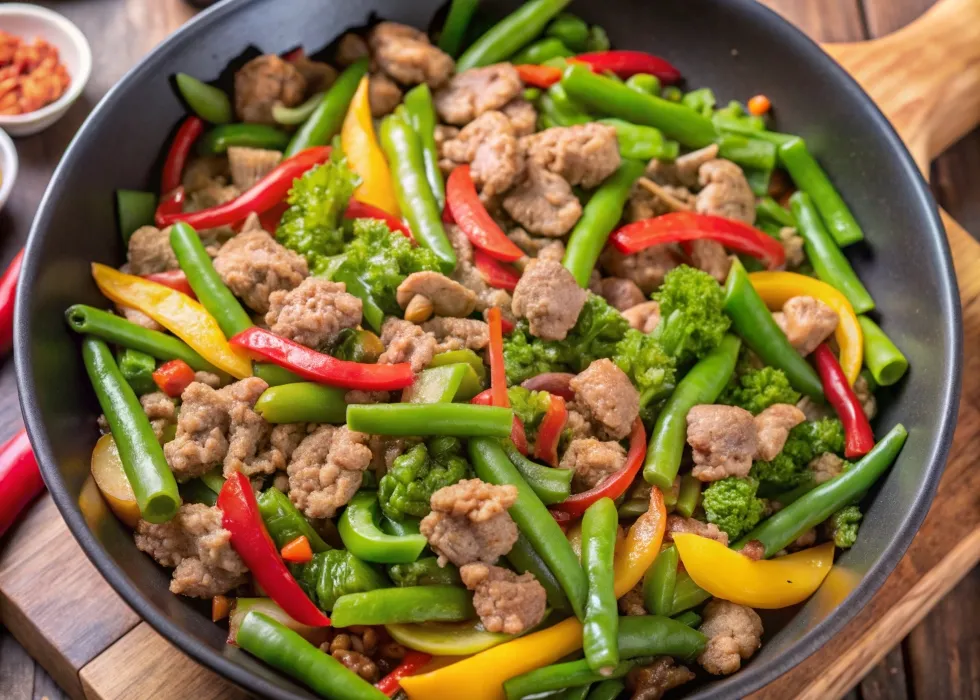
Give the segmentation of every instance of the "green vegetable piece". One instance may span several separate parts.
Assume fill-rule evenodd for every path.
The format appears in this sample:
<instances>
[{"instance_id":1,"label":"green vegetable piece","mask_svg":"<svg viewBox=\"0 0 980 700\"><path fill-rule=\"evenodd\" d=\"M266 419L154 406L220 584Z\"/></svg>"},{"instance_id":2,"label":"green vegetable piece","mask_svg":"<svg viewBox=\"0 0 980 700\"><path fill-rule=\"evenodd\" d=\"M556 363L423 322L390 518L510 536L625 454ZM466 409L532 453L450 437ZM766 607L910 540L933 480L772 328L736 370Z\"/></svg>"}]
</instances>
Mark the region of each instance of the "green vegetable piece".
<instances>
[{"instance_id":1,"label":"green vegetable piece","mask_svg":"<svg viewBox=\"0 0 980 700\"><path fill-rule=\"evenodd\" d=\"M686 661L693 661L703 650L707 640L704 635L681 622L663 616L649 615L647 616L622 616L619 620L618 646L622 658L629 659L652 656L667 655Z\"/></svg>"},{"instance_id":2,"label":"green vegetable piece","mask_svg":"<svg viewBox=\"0 0 980 700\"><path fill-rule=\"evenodd\" d=\"M403 401L422 404L452 402L453 400L466 401L479 393L482 389L479 378L469 364L457 363L426 369L421 372L412 386L404 390Z\"/></svg>"},{"instance_id":3,"label":"green vegetable piece","mask_svg":"<svg viewBox=\"0 0 980 700\"><path fill-rule=\"evenodd\" d=\"M347 292L361 299L363 318L374 331L381 332L384 319L385 311L379 304L374 292L362 278L355 271L352 265L345 259L332 275L334 281L345 283ZM380 222L376 229L387 231L387 227ZM357 220L355 224L355 229L359 225L362 220Z\"/></svg>"},{"instance_id":4,"label":"green vegetable piece","mask_svg":"<svg viewBox=\"0 0 980 700\"><path fill-rule=\"evenodd\" d=\"M797 222L793 214L769 196L765 196L760 198L756 206L757 225L759 220L763 221L768 220L773 222L782 227L788 227L797 228Z\"/></svg>"},{"instance_id":5,"label":"green vegetable piece","mask_svg":"<svg viewBox=\"0 0 980 700\"><path fill-rule=\"evenodd\" d=\"M432 494L440 489L458 482L470 474L470 466L463 456L460 441L450 437L440 437L429 441L428 445L420 443L395 459L387 473L380 478L378 498L382 509L388 518L397 521L408 515L417 518L425 517L430 511L429 505Z\"/></svg>"},{"instance_id":6,"label":"green vegetable piece","mask_svg":"<svg viewBox=\"0 0 980 700\"><path fill-rule=\"evenodd\" d=\"M297 106L293 107L287 107L278 101L272 106L272 119L279 124L286 126L297 126L307 121L321 103L326 93L324 92L318 92L311 96L304 102Z\"/></svg>"},{"instance_id":7,"label":"green vegetable piece","mask_svg":"<svg viewBox=\"0 0 980 700\"><path fill-rule=\"evenodd\" d=\"M701 482L690 474L686 474L681 477L681 482L677 500L675 504L675 512L684 517L691 517L699 504L701 500L701 490L702 486Z\"/></svg>"},{"instance_id":8,"label":"green vegetable piece","mask_svg":"<svg viewBox=\"0 0 980 700\"><path fill-rule=\"evenodd\" d=\"M381 511L377 496L374 492L361 491L349 503L338 522L338 532L348 550L355 555L366 561L381 563L406 563L415 561L427 544L425 537L418 535L395 536L384 533L379 526Z\"/></svg>"},{"instance_id":9,"label":"green vegetable piece","mask_svg":"<svg viewBox=\"0 0 980 700\"><path fill-rule=\"evenodd\" d=\"M719 481L712 482L703 492L703 505L708 522L716 525L733 540L754 527L761 519L764 507L762 500L756 497L759 482L753 478L728 477Z\"/></svg>"},{"instance_id":10,"label":"green vegetable piece","mask_svg":"<svg viewBox=\"0 0 980 700\"><path fill-rule=\"evenodd\" d=\"M362 77L367 74L369 61L366 57L354 62L343 71L323 96L322 100L310 116L294 135L284 153L286 159L310 147L327 144L340 130L345 116Z\"/></svg>"},{"instance_id":11,"label":"green vegetable piece","mask_svg":"<svg viewBox=\"0 0 980 700\"><path fill-rule=\"evenodd\" d=\"M313 528L309 522L295 506L284 493L275 487L271 487L257 495L259 511L269 533L276 545L278 550L299 536L305 536L309 542L312 550L316 553L326 552L332 549Z\"/></svg>"},{"instance_id":12,"label":"green vegetable piece","mask_svg":"<svg viewBox=\"0 0 980 700\"><path fill-rule=\"evenodd\" d=\"M220 493L226 480L222 474L222 467L218 466L202 475L200 479L207 487L216 493Z\"/></svg>"},{"instance_id":13,"label":"green vegetable piece","mask_svg":"<svg viewBox=\"0 0 980 700\"><path fill-rule=\"evenodd\" d=\"M181 96L192 111L201 118L214 124L225 124L233 120L233 112L230 99L224 91L218 88L207 84L189 75L183 73L179 73L174 77Z\"/></svg>"},{"instance_id":14,"label":"green vegetable piece","mask_svg":"<svg viewBox=\"0 0 980 700\"><path fill-rule=\"evenodd\" d=\"M724 311L724 292L715 279L707 273L686 265L682 265L667 273L662 286L653 298L659 302L662 321L654 332L665 352L674 357L679 366L687 366L704 357L718 346L732 323Z\"/></svg>"},{"instance_id":15,"label":"green vegetable piece","mask_svg":"<svg viewBox=\"0 0 980 700\"><path fill-rule=\"evenodd\" d=\"M345 389L308 382L302 382L272 386L264 391L256 402L254 409L268 422L277 424L288 423L322 423L343 424L346 417Z\"/></svg>"},{"instance_id":16,"label":"green vegetable piece","mask_svg":"<svg viewBox=\"0 0 980 700\"><path fill-rule=\"evenodd\" d=\"M658 129L653 127L636 125L619 119L606 118L597 121L615 127L621 158L649 161L653 158L666 161L674 161L679 154L679 144L675 141L666 140Z\"/></svg>"},{"instance_id":17,"label":"green vegetable piece","mask_svg":"<svg viewBox=\"0 0 980 700\"><path fill-rule=\"evenodd\" d=\"M512 409L466 404L395 404L349 405L347 409L347 425L352 430L378 435L477 437L508 437L511 431L513 415Z\"/></svg>"},{"instance_id":18,"label":"green vegetable piece","mask_svg":"<svg viewBox=\"0 0 980 700\"><path fill-rule=\"evenodd\" d=\"M537 431L541 422L551 405L551 395L545 391L532 391L520 386L513 386L508 389L508 397L511 407L516 415L524 425L526 434L529 442L533 443L536 438Z\"/></svg>"},{"instance_id":19,"label":"green vegetable piece","mask_svg":"<svg viewBox=\"0 0 980 700\"><path fill-rule=\"evenodd\" d=\"M429 365L429 367L439 367L463 362L471 366L481 382L485 382L487 377L487 372L486 367L481 357L472 350L468 349L463 349L443 352L435 355Z\"/></svg>"},{"instance_id":20,"label":"green vegetable piece","mask_svg":"<svg viewBox=\"0 0 980 700\"><path fill-rule=\"evenodd\" d=\"M118 189L116 193L116 201L117 219L124 244L128 245L130 236L139 228L146 225L153 225L158 199L156 195L150 192L122 189Z\"/></svg>"},{"instance_id":21,"label":"green vegetable piece","mask_svg":"<svg viewBox=\"0 0 980 700\"><path fill-rule=\"evenodd\" d=\"M601 682L591 688L585 700L616 700L626 688L625 683L619 679L609 679Z\"/></svg>"},{"instance_id":22,"label":"green vegetable piece","mask_svg":"<svg viewBox=\"0 0 980 700\"><path fill-rule=\"evenodd\" d=\"M629 77L625 82L625 85L639 92L659 97L661 92L661 82L655 75L639 73Z\"/></svg>"},{"instance_id":23,"label":"green vegetable piece","mask_svg":"<svg viewBox=\"0 0 980 700\"><path fill-rule=\"evenodd\" d=\"M692 611L687 611L673 618L674 620L692 628L697 629L701 623L702 617L698 614Z\"/></svg>"},{"instance_id":24,"label":"green vegetable piece","mask_svg":"<svg viewBox=\"0 0 980 700\"><path fill-rule=\"evenodd\" d=\"M503 688L508 700L520 700L521 698L538 697L547 692L590 685L603 680L620 678L626 675L638 662L631 660L621 662L602 673L593 670L585 659L555 664L536 669L505 681Z\"/></svg>"},{"instance_id":25,"label":"green vegetable piece","mask_svg":"<svg viewBox=\"0 0 980 700\"><path fill-rule=\"evenodd\" d=\"M271 387L287 384L291 384L306 383L305 379L280 366L269 363L256 363L253 363L253 374L264 381Z\"/></svg>"},{"instance_id":26,"label":"green vegetable piece","mask_svg":"<svg viewBox=\"0 0 980 700\"><path fill-rule=\"evenodd\" d=\"M479 4L479 0L451 0L450 8L438 40L437 45L446 53L453 57L457 56L462 46L468 27Z\"/></svg>"},{"instance_id":27,"label":"green vegetable piece","mask_svg":"<svg viewBox=\"0 0 980 700\"><path fill-rule=\"evenodd\" d=\"M690 577L686 571L680 571L677 575L674 591L674 599L672 615L678 615L684 611L697 606L711 598L711 594L699 587Z\"/></svg>"},{"instance_id":28,"label":"green vegetable piece","mask_svg":"<svg viewBox=\"0 0 980 700\"><path fill-rule=\"evenodd\" d=\"M184 503L198 503L210 506L215 506L217 499L217 494L206 486L200 479L194 479L178 485L179 493Z\"/></svg>"},{"instance_id":29,"label":"green vegetable piece","mask_svg":"<svg viewBox=\"0 0 980 700\"><path fill-rule=\"evenodd\" d=\"M788 404L795 405L801 395L792 388L786 375L782 370L769 366L758 369L751 369L740 376L736 376L718 399L718 403L740 407L756 415L775 404Z\"/></svg>"},{"instance_id":30,"label":"green vegetable piece","mask_svg":"<svg viewBox=\"0 0 980 700\"><path fill-rule=\"evenodd\" d=\"M857 318L863 332L864 361L876 383L881 386L889 386L897 382L905 373L908 369L909 363L903 354L873 320L862 314Z\"/></svg>"},{"instance_id":31,"label":"green vegetable piece","mask_svg":"<svg viewBox=\"0 0 980 700\"><path fill-rule=\"evenodd\" d=\"M328 612L332 610L338 598L345 595L390 587L390 583L382 574L369 564L348 551L340 550L329 550L315 555L311 567L316 576L315 584L316 596L319 607Z\"/></svg>"},{"instance_id":32,"label":"green vegetable piece","mask_svg":"<svg viewBox=\"0 0 980 700\"><path fill-rule=\"evenodd\" d=\"M395 564L388 567L389 577L396 586L401 587L436 585L462 585L458 569L451 564L440 566L436 557L425 557L414 562L403 564Z\"/></svg>"},{"instance_id":33,"label":"green vegetable piece","mask_svg":"<svg viewBox=\"0 0 980 700\"><path fill-rule=\"evenodd\" d=\"M431 91L427 84L423 83L406 92L403 103L405 113L420 142L427 182L440 210L445 206L445 185L439 163L439 151L435 139L435 128L437 121Z\"/></svg>"},{"instance_id":34,"label":"green vegetable piece","mask_svg":"<svg viewBox=\"0 0 980 700\"><path fill-rule=\"evenodd\" d=\"M530 0L495 25L475 42L459 57L456 67L457 72L462 72L471 68L484 66L504 61L540 34L551 20L569 4L570 0Z\"/></svg>"},{"instance_id":35,"label":"green vegetable piece","mask_svg":"<svg viewBox=\"0 0 980 700\"><path fill-rule=\"evenodd\" d=\"M719 157L730 160L738 164L745 170L766 173L765 178L768 183L769 174L776 167L777 159L777 149L775 145L762 139L752 138L739 135L723 134L718 138L719 150Z\"/></svg>"},{"instance_id":36,"label":"green vegetable piece","mask_svg":"<svg viewBox=\"0 0 980 700\"><path fill-rule=\"evenodd\" d=\"M598 25L593 25L590 29L590 35L585 49L589 52L596 52L607 51L611 48L611 43L604 28Z\"/></svg>"},{"instance_id":37,"label":"green vegetable piece","mask_svg":"<svg viewBox=\"0 0 980 700\"><path fill-rule=\"evenodd\" d=\"M644 604L648 611L656 615L666 616L671 613L673 606L674 589L676 582L679 555L675 546L671 545L660 552L652 567L644 577L642 589Z\"/></svg>"},{"instance_id":38,"label":"green vegetable piece","mask_svg":"<svg viewBox=\"0 0 980 700\"><path fill-rule=\"evenodd\" d=\"M543 465L533 461L520 453L510 440L503 440L502 445L508 457L518 471L541 501L546 505L550 505L562 502L568 498L571 492L571 482L574 475L573 470L555 468Z\"/></svg>"},{"instance_id":39,"label":"green vegetable piece","mask_svg":"<svg viewBox=\"0 0 980 700\"><path fill-rule=\"evenodd\" d=\"M691 108L706 118L710 118L713 112L716 103L716 99L713 91L709 88L700 88L691 91L683 95L681 103Z\"/></svg>"},{"instance_id":40,"label":"green vegetable piece","mask_svg":"<svg viewBox=\"0 0 980 700\"><path fill-rule=\"evenodd\" d=\"M117 363L124 378L138 396L159 390L154 381L152 375L156 368L156 359L149 354L129 348L123 348L117 354Z\"/></svg>"},{"instance_id":41,"label":"green vegetable piece","mask_svg":"<svg viewBox=\"0 0 980 700\"><path fill-rule=\"evenodd\" d=\"M587 509L582 520L582 564L588 578L589 586L583 630L583 645L589 668L605 676L619 663L620 655L617 640L619 619L616 597L614 591L614 570L613 565L618 516L614 502L609 498L601 498Z\"/></svg>"},{"instance_id":42,"label":"green vegetable piece","mask_svg":"<svg viewBox=\"0 0 980 700\"><path fill-rule=\"evenodd\" d=\"M476 616L472 603L472 594L464 588L453 586L413 586L401 588L387 588L341 596L335 603L330 617L334 627L347 627L353 625L370 625L427 622L447 622L469 620Z\"/></svg>"},{"instance_id":43,"label":"green vegetable piece","mask_svg":"<svg viewBox=\"0 0 980 700\"><path fill-rule=\"evenodd\" d=\"M196 145L198 152L204 155L216 155L226 153L229 147L244 147L280 151L286 147L290 138L289 134L274 127L262 124L227 124L212 128L199 139Z\"/></svg>"},{"instance_id":44,"label":"green vegetable piece","mask_svg":"<svg viewBox=\"0 0 980 700\"><path fill-rule=\"evenodd\" d=\"M545 28L545 35L557 39L574 52L586 52L590 34L589 25L579 17L568 13L561 13Z\"/></svg>"},{"instance_id":45,"label":"green vegetable piece","mask_svg":"<svg viewBox=\"0 0 980 700\"><path fill-rule=\"evenodd\" d=\"M411 535L417 535L420 531L420 519L410 517L395 519L385 516L383 516L381 526L383 531L389 534L400 536Z\"/></svg>"},{"instance_id":46,"label":"green vegetable piece","mask_svg":"<svg viewBox=\"0 0 980 700\"><path fill-rule=\"evenodd\" d=\"M836 546L843 549L851 548L856 541L860 524L863 515L858 505L849 505L831 515L827 522L831 531L831 536Z\"/></svg>"},{"instance_id":47,"label":"green vegetable piece","mask_svg":"<svg viewBox=\"0 0 980 700\"><path fill-rule=\"evenodd\" d=\"M530 64L541 64L550 59L557 58L565 58L573 56L574 52L567 47L559 38L548 37L530 44L511 57L509 62L515 65Z\"/></svg>"}]
</instances>

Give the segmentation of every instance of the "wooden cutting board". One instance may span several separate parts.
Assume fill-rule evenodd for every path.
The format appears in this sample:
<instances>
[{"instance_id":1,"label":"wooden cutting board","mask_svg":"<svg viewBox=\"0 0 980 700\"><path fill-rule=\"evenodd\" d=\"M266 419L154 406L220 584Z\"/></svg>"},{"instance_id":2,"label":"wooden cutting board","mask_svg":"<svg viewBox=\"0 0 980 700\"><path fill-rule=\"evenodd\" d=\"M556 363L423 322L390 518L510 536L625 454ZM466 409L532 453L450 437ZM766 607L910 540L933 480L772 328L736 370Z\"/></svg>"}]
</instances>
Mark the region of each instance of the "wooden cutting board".
<instances>
[{"instance_id":1,"label":"wooden cutting board","mask_svg":"<svg viewBox=\"0 0 980 700\"><path fill-rule=\"evenodd\" d=\"M99 575L72 538L49 496L43 497L9 536L0 555L0 616L6 626L73 699L98 700L193 697L199 700L243 698L247 695L183 655L137 617ZM963 390L958 424L947 470L927 519L902 561L867 607L822 650L751 697L760 700L783 698L835 698L845 693L980 560L980 472L973 464L980 421L980 356L969 351L964 355ZM980 123L980 0L942 0L933 9L899 32L874 41L824 46L874 98L904 139L925 174L932 158ZM980 268L980 246L958 224L943 213L963 302L965 348L980 347Z\"/></svg>"}]
</instances>

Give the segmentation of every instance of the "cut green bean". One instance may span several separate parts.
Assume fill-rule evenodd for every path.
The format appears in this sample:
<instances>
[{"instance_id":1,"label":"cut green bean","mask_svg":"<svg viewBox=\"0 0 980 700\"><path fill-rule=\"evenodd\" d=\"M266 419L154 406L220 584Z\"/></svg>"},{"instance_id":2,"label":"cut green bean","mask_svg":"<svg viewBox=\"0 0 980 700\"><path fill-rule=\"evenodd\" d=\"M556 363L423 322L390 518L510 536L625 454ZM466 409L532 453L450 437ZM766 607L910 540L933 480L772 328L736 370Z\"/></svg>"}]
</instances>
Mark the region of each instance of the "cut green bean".
<instances>
[{"instance_id":1,"label":"cut green bean","mask_svg":"<svg viewBox=\"0 0 980 700\"><path fill-rule=\"evenodd\" d=\"M778 147L799 137L794 135L755 128L746 124L745 120L720 114L714 114L712 121L720 131L760 139L772 143Z\"/></svg>"},{"instance_id":2,"label":"cut green bean","mask_svg":"<svg viewBox=\"0 0 980 700\"><path fill-rule=\"evenodd\" d=\"M619 662L620 652L617 642L619 617L614 589L614 572L613 565L618 516L614 502L609 498L601 498L587 509L582 520L582 565L587 575L589 586L583 630L583 646L589 668L607 678Z\"/></svg>"},{"instance_id":3,"label":"cut green bean","mask_svg":"<svg viewBox=\"0 0 980 700\"><path fill-rule=\"evenodd\" d=\"M712 597L710 593L701 588L692 580L687 572L678 572L675 584L672 614L676 616L689 609L695 607L708 600Z\"/></svg>"},{"instance_id":4,"label":"cut green bean","mask_svg":"<svg viewBox=\"0 0 980 700\"><path fill-rule=\"evenodd\" d=\"M863 332L864 363L879 386L889 386L897 382L905 373L908 369L909 363L903 354L873 320L864 315L859 315L858 320Z\"/></svg>"},{"instance_id":5,"label":"cut green bean","mask_svg":"<svg viewBox=\"0 0 980 700\"><path fill-rule=\"evenodd\" d=\"M743 167L761 171L769 172L775 169L777 148L772 144L764 140L745 137L738 135L723 135L718 138L719 150L719 157L730 160Z\"/></svg>"},{"instance_id":6,"label":"cut green bean","mask_svg":"<svg viewBox=\"0 0 980 700\"><path fill-rule=\"evenodd\" d=\"M285 132L274 127L262 124L228 124L214 127L202 136L198 141L196 146L199 153L206 155L214 155L226 153L229 147L244 147L280 151L288 145L290 135Z\"/></svg>"},{"instance_id":7,"label":"cut green bean","mask_svg":"<svg viewBox=\"0 0 980 700\"><path fill-rule=\"evenodd\" d=\"M445 403L441 404L393 404L349 405L347 409L347 425L352 430L374 435L438 436L469 437L509 437L512 428L513 412L506 408L462 404Z\"/></svg>"},{"instance_id":8,"label":"cut green bean","mask_svg":"<svg viewBox=\"0 0 980 700\"><path fill-rule=\"evenodd\" d=\"M650 570L645 575L642 588L644 604L648 611L656 615L669 616L673 608L673 597L676 580L679 557L676 547L671 545L661 551Z\"/></svg>"},{"instance_id":9,"label":"cut green bean","mask_svg":"<svg viewBox=\"0 0 980 700\"><path fill-rule=\"evenodd\" d=\"M453 57L458 56L472 18L479 4L479 0L451 0L449 11L438 39L438 45L441 50Z\"/></svg>"},{"instance_id":10,"label":"cut green bean","mask_svg":"<svg viewBox=\"0 0 980 700\"><path fill-rule=\"evenodd\" d=\"M667 655L687 661L694 660L703 650L707 640L704 635L681 622L664 616L648 615L646 616L624 616L619 619L618 645L622 658L629 659L640 657Z\"/></svg>"},{"instance_id":11,"label":"cut green bean","mask_svg":"<svg viewBox=\"0 0 980 700\"><path fill-rule=\"evenodd\" d=\"M525 534L519 533L517 540L506 558L518 573L530 572L546 591L548 604L553 610L568 613L572 612L569 600L562 589L561 585L544 560L534 549Z\"/></svg>"},{"instance_id":12,"label":"cut green bean","mask_svg":"<svg viewBox=\"0 0 980 700\"><path fill-rule=\"evenodd\" d=\"M553 37L548 37L530 44L511 57L509 62L516 65L529 64L541 64L550 59L557 58L565 58L573 56L574 52L567 47L560 39Z\"/></svg>"},{"instance_id":13,"label":"cut green bean","mask_svg":"<svg viewBox=\"0 0 980 700\"><path fill-rule=\"evenodd\" d=\"M427 84L423 83L405 93L403 103L411 125L417 135L421 146L427 182L440 210L445 206L445 184L439 164L439 150L435 140L435 129L437 122L431 91Z\"/></svg>"},{"instance_id":14,"label":"cut green bean","mask_svg":"<svg viewBox=\"0 0 980 700\"><path fill-rule=\"evenodd\" d=\"M130 236L139 228L146 225L153 225L158 198L154 193L134 190L118 189L116 193L116 199L117 219L124 244L128 244Z\"/></svg>"},{"instance_id":15,"label":"cut green bean","mask_svg":"<svg viewBox=\"0 0 980 700\"><path fill-rule=\"evenodd\" d=\"M215 506L217 499L217 494L206 486L200 479L193 479L179 485L178 490L181 497L184 503L197 503L209 506Z\"/></svg>"},{"instance_id":16,"label":"cut green bean","mask_svg":"<svg viewBox=\"0 0 980 700\"><path fill-rule=\"evenodd\" d=\"M345 389L307 382L271 386L263 392L256 402L254 408L267 422L278 424L287 423L322 423L343 424L346 419Z\"/></svg>"},{"instance_id":17,"label":"cut green bean","mask_svg":"<svg viewBox=\"0 0 980 700\"><path fill-rule=\"evenodd\" d=\"M655 75L639 73L631 76L625 81L626 86L639 92L659 97L661 93L661 82Z\"/></svg>"},{"instance_id":18,"label":"cut green bean","mask_svg":"<svg viewBox=\"0 0 980 700\"><path fill-rule=\"evenodd\" d=\"M333 136L339 133L344 118L362 77L367 74L369 63L367 57L357 60L344 70L323 96L319 104L310 116L297 131L284 152L284 157L288 158L310 147L328 144Z\"/></svg>"},{"instance_id":19,"label":"cut green bean","mask_svg":"<svg viewBox=\"0 0 980 700\"><path fill-rule=\"evenodd\" d=\"M797 227L797 221L791 212L778 203L771 196L765 196L760 198L756 206L756 213L757 219L767 218L784 227Z\"/></svg>"},{"instance_id":20,"label":"cut green bean","mask_svg":"<svg viewBox=\"0 0 980 700\"><path fill-rule=\"evenodd\" d=\"M636 661L622 661L603 675L591 669L586 660L581 660L555 664L536 669L505 681L503 687L507 700L519 700L523 698L534 697L546 692L591 685L595 682L623 677L636 665Z\"/></svg>"},{"instance_id":21,"label":"cut green bean","mask_svg":"<svg viewBox=\"0 0 980 700\"><path fill-rule=\"evenodd\" d=\"M531 0L497 23L477 40L462 54L457 62L456 69L458 74L469 69L505 61L522 47L541 34L550 21L568 6L571 0Z\"/></svg>"},{"instance_id":22,"label":"cut green bean","mask_svg":"<svg viewBox=\"0 0 980 700\"><path fill-rule=\"evenodd\" d=\"M698 628L702 621L702 617L693 611L687 611L678 615L672 619L685 625L692 628Z\"/></svg>"},{"instance_id":23,"label":"cut green bean","mask_svg":"<svg viewBox=\"0 0 980 700\"><path fill-rule=\"evenodd\" d=\"M182 73L178 73L175 78L176 83L182 97L193 112L201 118L214 124L224 124L232 121L234 115L229 97L223 90L207 84L189 75Z\"/></svg>"},{"instance_id":24,"label":"cut green bean","mask_svg":"<svg viewBox=\"0 0 980 700\"><path fill-rule=\"evenodd\" d=\"M664 161L673 161L679 156L679 144L675 141L665 139L660 131L653 127L637 125L618 119L606 118L597 120L601 123L613 126L616 130L619 149L621 158L648 161L654 158Z\"/></svg>"},{"instance_id":25,"label":"cut green bean","mask_svg":"<svg viewBox=\"0 0 980 700\"><path fill-rule=\"evenodd\" d=\"M309 522L288 498L285 494L275 487L271 487L256 495L260 514L278 550L299 536L306 536L313 552L318 553L332 549L313 528Z\"/></svg>"},{"instance_id":26,"label":"cut green bean","mask_svg":"<svg viewBox=\"0 0 980 700\"><path fill-rule=\"evenodd\" d=\"M303 123L310 117L322 101L326 92L317 92L301 104L295 107L287 107L280 102L276 102L272 108L272 119L283 126L295 126Z\"/></svg>"},{"instance_id":27,"label":"cut green bean","mask_svg":"<svg viewBox=\"0 0 980 700\"><path fill-rule=\"evenodd\" d=\"M271 387L287 384L302 383L307 383L305 379L280 366L269 363L259 363L257 362L253 364L253 375L263 380Z\"/></svg>"},{"instance_id":28,"label":"cut green bean","mask_svg":"<svg viewBox=\"0 0 980 700\"><path fill-rule=\"evenodd\" d=\"M414 586L399 588L388 588L344 595L337 599L332 610L331 620L334 627L347 627L353 625L373 625L430 622L449 622L473 619L476 615L472 603L472 594L464 588L453 586Z\"/></svg>"},{"instance_id":29,"label":"cut green bean","mask_svg":"<svg viewBox=\"0 0 980 700\"><path fill-rule=\"evenodd\" d=\"M510 440L505 440L502 444L504 449L511 461L531 488L546 506L562 502L568 498L571 492L571 482L574 475L574 470L549 467L530 460L519 451Z\"/></svg>"},{"instance_id":30,"label":"cut green bean","mask_svg":"<svg viewBox=\"0 0 980 700\"><path fill-rule=\"evenodd\" d=\"M675 512L684 517L691 517L699 504L701 499L701 495L702 483L690 474L684 474L681 478L681 482L677 500L675 504Z\"/></svg>"},{"instance_id":31,"label":"cut green bean","mask_svg":"<svg viewBox=\"0 0 980 700\"><path fill-rule=\"evenodd\" d=\"M594 686L586 697L586 700L616 700L626 688L625 683L619 679L608 679Z\"/></svg>"}]
</instances>

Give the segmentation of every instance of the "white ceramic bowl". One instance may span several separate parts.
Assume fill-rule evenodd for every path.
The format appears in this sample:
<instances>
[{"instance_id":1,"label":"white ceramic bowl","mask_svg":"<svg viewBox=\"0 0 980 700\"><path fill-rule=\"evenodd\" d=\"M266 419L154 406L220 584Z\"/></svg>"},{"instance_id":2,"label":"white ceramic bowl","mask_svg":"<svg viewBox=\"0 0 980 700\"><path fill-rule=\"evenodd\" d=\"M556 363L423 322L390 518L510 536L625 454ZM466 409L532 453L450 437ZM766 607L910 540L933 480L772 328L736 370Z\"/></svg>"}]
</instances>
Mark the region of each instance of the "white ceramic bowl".
<instances>
[{"instance_id":1,"label":"white ceramic bowl","mask_svg":"<svg viewBox=\"0 0 980 700\"><path fill-rule=\"evenodd\" d=\"M1 3L0 8L0 29L20 37L29 42L37 38L42 38L58 49L60 61L65 65L71 80L66 92L56 101L31 113L12 116L0 114L0 127L13 137L26 136L40 132L58 120L79 96L90 76L92 65L91 51L88 42L78 27L60 14L39 6L19 3Z\"/></svg>"},{"instance_id":2,"label":"white ceramic bowl","mask_svg":"<svg viewBox=\"0 0 980 700\"><path fill-rule=\"evenodd\" d=\"M13 142L6 132L0 130L0 210L4 206L13 188L17 176L18 168L18 156Z\"/></svg>"}]
</instances>

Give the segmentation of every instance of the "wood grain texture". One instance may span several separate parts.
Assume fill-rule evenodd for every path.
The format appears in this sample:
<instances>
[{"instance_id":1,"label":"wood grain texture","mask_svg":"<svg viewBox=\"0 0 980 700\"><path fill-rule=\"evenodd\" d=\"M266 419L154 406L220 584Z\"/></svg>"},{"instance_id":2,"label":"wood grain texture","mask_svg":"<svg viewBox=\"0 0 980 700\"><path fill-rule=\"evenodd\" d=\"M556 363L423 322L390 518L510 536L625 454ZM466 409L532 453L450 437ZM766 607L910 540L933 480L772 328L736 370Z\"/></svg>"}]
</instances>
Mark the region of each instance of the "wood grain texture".
<instances>
[{"instance_id":1,"label":"wood grain texture","mask_svg":"<svg viewBox=\"0 0 980 700\"><path fill-rule=\"evenodd\" d=\"M898 644L888 652L880 663L875 666L860 682L860 694L861 700L907 700L908 696L907 681L904 668L904 660L902 646Z\"/></svg>"}]
</instances>

